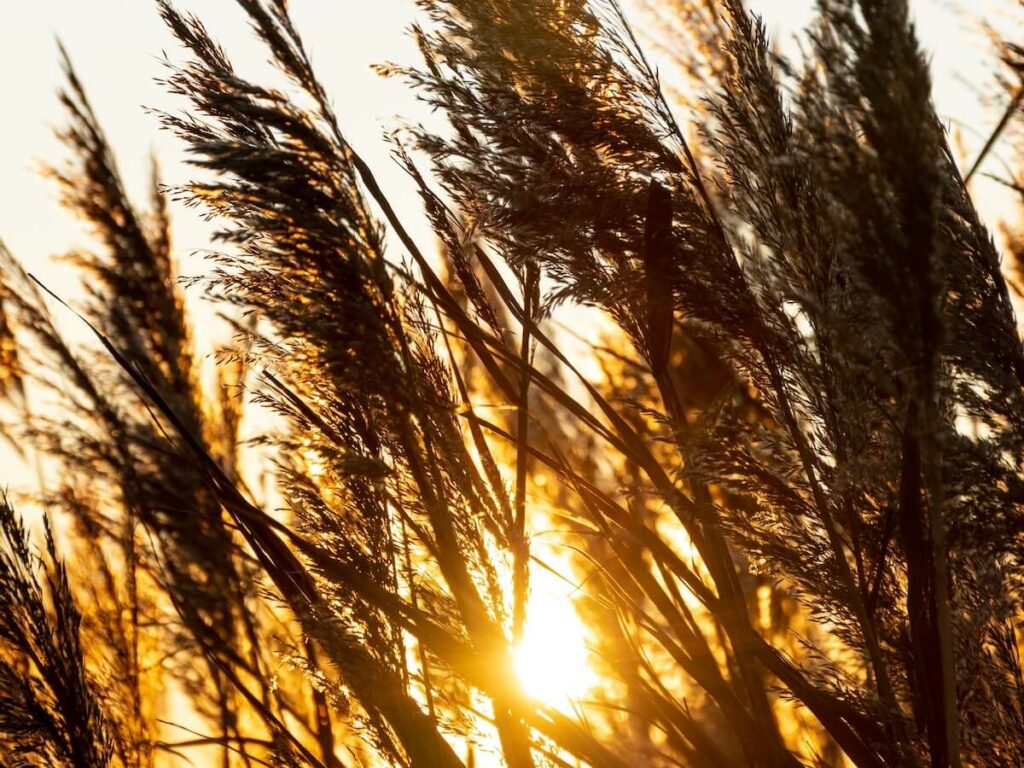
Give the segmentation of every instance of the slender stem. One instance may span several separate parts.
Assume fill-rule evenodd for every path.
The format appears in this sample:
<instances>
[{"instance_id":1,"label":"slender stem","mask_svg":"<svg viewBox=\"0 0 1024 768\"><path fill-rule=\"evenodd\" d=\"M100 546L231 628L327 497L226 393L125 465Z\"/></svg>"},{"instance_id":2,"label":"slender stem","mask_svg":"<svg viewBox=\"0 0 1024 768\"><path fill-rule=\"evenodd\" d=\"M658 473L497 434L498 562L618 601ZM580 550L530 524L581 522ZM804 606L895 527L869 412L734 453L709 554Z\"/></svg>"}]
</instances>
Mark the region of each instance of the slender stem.
<instances>
[{"instance_id":1,"label":"slender stem","mask_svg":"<svg viewBox=\"0 0 1024 768\"><path fill-rule=\"evenodd\" d=\"M525 622L528 583L529 547L525 536L526 514L526 493L529 453L527 449L529 424L529 394L531 378L529 373L531 350L531 332L539 284L539 272L535 263L527 264L523 287L524 309L520 355L522 364L517 412L516 486L515 490L513 544L513 644L521 640Z\"/></svg>"},{"instance_id":2,"label":"slender stem","mask_svg":"<svg viewBox=\"0 0 1024 768\"><path fill-rule=\"evenodd\" d=\"M980 168L985 159L999 139L1024 99L1024 85L1022 85L1014 95L1003 114L999 122L993 130L986 143L964 178L964 185L969 184L973 177Z\"/></svg>"}]
</instances>

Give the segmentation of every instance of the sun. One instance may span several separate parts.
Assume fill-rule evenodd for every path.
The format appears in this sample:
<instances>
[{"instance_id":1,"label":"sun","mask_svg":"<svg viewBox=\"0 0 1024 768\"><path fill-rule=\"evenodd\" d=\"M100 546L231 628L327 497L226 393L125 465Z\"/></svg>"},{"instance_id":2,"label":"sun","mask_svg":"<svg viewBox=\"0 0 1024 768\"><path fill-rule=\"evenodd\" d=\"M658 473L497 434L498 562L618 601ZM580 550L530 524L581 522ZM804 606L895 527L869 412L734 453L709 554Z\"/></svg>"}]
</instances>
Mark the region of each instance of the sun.
<instances>
[{"instance_id":1,"label":"sun","mask_svg":"<svg viewBox=\"0 0 1024 768\"><path fill-rule=\"evenodd\" d=\"M571 601L571 587L550 573L542 570L531 574L531 592L527 608L527 618L522 639L514 653L514 663L517 676L527 694L547 704L558 707L567 707L596 685L596 676L588 662L587 633Z\"/></svg>"}]
</instances>

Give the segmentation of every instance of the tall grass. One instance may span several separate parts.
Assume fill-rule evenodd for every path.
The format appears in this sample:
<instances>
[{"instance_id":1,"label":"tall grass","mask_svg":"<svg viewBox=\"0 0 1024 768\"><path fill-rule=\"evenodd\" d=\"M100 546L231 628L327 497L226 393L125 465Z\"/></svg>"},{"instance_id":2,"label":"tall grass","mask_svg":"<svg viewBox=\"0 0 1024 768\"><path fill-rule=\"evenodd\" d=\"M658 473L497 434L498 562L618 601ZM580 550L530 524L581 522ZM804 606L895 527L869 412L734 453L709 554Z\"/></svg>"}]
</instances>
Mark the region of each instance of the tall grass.
<instances>
[{"instance_id":1,"label":"tall grass","mask_svg":"<svg viewBox=\"0 0 1024 768\"><path fill-rule=\"evenodd\" d=\"M43 456L45 509L75 565L68 574L48 526L41 560L9 504L1 505L0 756L8 765L151 766L187 759L226 766L637 766L998 766L1024 763L1024 684L1019 659L1024 531L1024 358L1001 253L981 221L933 107L928 63L901 0L820 0L801 61L781 58L739 0L665 4L687 33L673 53L699 97L672 104L631 27L613 0L420 0L419 68L384 67L447 119L444 130L409 125L393 143L439 242L421 244L352 145L282 0L237 0L285 84L260 84L238 71L199 20L160 0L156 7L180 45L163 81L183 110L158 116L196 170L194 182L168 190L155 178L148 208L129 200L96 115L65 56L68 162L52 169L65 203L93 228L96 250L72 255L88 290L76 307L100 346L71 347L49 313L69 311L3 252L2 378L14 439ZM515 671L538 577L552 571L572 587L595 679L572 706L534 697ZM198 209L219 227L208 271L189 285L223 305L237 336L217 358L218 388L204 387L171 245L169 199ZM239 438L250 407L276 416L254 453ZM272 466L280 505L249 489L253 455Z\"/></svg>"}]
</instances>

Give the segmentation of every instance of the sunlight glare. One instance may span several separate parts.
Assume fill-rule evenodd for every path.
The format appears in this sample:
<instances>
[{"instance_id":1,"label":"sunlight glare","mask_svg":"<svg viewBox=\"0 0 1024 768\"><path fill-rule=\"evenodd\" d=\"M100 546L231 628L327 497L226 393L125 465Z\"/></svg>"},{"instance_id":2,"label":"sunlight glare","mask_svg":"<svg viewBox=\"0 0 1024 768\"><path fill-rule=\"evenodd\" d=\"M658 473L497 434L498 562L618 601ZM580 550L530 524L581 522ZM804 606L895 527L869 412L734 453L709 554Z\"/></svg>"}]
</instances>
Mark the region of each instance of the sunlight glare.
<instances>
[{"instance_id":1,"label":"sunlight glare","mask_svg":"<svg viewBox=\"0 0 1024 768\"><path fill-rule=\"evenodd\" d=\"M596 677L587 660L586 632L570 598L570 587L550 573L540 570L531 574L532 583L523 638L515 652L514 660L516 672L527 694L552 706L563 707L578 699L596 684Z\"/></svg>"}]
</instances>

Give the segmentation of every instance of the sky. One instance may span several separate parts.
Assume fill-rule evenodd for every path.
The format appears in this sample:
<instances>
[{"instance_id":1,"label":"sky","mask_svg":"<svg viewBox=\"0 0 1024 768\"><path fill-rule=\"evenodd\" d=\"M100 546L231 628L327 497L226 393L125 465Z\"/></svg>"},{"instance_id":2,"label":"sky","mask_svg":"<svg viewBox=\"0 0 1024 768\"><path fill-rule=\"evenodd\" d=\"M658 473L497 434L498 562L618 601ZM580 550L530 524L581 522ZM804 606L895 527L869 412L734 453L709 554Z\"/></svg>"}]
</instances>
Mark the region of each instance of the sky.
<instances>
[{"instance_id":1,"label":"sky","mask_svg":"<svg viewBox=\"0 0 1024 768\"><path fill-rule=\"evenodd\" d=\"M176 110L184 105L167 95L155 80L164 74L163 53L181 62L180 50L165 29L152 0L36 0L0 17L0 87L3 91L0 151L0 237L23 263L63 286L70 269L49 264L48 257L89 242L77 222L55 205L55 184L38 173L43 162L56 162L67 156L52 132L64 119L55 94L62 81L56 39L66 47L118 158L120 169L136 199L146 200L149 154L156 153L168 183L185 182L190 172L178 163L181 143L158 127L156 117L145 109ZM296 0L292 11L337 105L345 104L342 117L348 138L373 161L388 181L402 178L389 159L381 136L385 125L397 125L397 111L412 109L399 82L386 82L370 70L370 64L388 59L412 61L413 47L403 31L412 19L412 4L406 0L374 0L367 2ZM265 58L232 0L194 0L178 6L198 12L243 70L259 70ZM185 211L176 211L176 243L187 269L190 251L206 246L206 229ZM1 8L11 0L0 0Z\"/></svg>"},{"instance_id":2,"label":"sky","mask_svg":"<svg viewBox=\"0 0 1024 768\"><path fill-rule=\"evenodd\" d=\"M0 153L0 236L20 259L62 283L69 269L50 269L47 258L88 241L75 219L55 207L53 183L39 175L41 163L57 161L64 156L51 131L62 119L54 93L61 82L55 40L60 39L68 49L118 155L120 165L130 189L144 195L148 155L157 153L169 182L186 180L188 171L175 162L179 148L176 139L158 129L156 118L141 108L175 109L181 104L166 95L156 80L163 73L162 52L179 55L151 0L37 0L29 4L0 0L0 86L3 90ZM414 63L417 56L406 31L414 16L413 0L292 0L292 10L319 72L335 98L346 135L392 187L402 186L402 175L390 160L382 134L405 119L420 119L424 112L399 82L385 82L369 69L374 62L393 60ZM914 5L922 37L934 56L937 101L944 116L966 124L965 135L970 144L995 121L978 103L976 90L985 84L990 52L958 15L956 3L923 0ZM232 0L181 0L180 7L198 11L209 27L244 68L260 67L263 58ZM805 19L812 0L751 0L752 8L763 14L776 40L786 42ZM205 246L206 229L192 216L178 215L177 244L187 263L186 253ZM977 13L978 1L959 6ZM999 26L998 14L986 16Z\"/></svg>"},{"instance_id":3,"label":"sky","mask_svg":"<svg viewBox=\"0 0 1024 768\"><path fill-rule=\"evenodd\" d=\"M74 294L76 282L71 268L51 258L89 242L79 223L56 205L54 183L38 173L43 162L59 162L65 155L52 132L63 120L55 92L62 82L56 42L59 37L69 52L118 157L129 191L144 201L151 152L161 161L166 182L186 182L190 171L179 163L180 145L174 137L158 129L156 117L143 107L172 110L182 107L155 80L163 74L162 52L180 61L180 51L160 21L153 0L37 0L27 3L0 0L0 61L0 116L0 237L23 263L60 294ZM420 120L427 114L399 81L383 81L370 66L388 60L416 64L416 52L406 31L416 12L412 0L291 0L292 13L334 102L349 140L373 166L387 192L397 199L413 202L404 175L392 161L382 135L405 120ZM981 104L992 66L992 51L969 22L980 13L981 1L918 0L914 6L921 38L932 54L939 111L951 126L960 126L970 157L997 119L993 107ZM258 71L267 64L233 0L179 0L179 7L198 12L244 72ZM763 15L775 40L785 46L806 19L813 0L749 0L752 9ZM175 246L185 275L202 269L201 261L189 254L208 245L209 230L194 213L178 210L175 222ZM988 11L984 17L1001 30L1009 23L998 12ZM992 194L993 185L980 184L978 194ZM1012 0L992 1L1006 9L1015 5ZM998 151L988 169L998 170ZM430 238L425 228L418 231L421 238Z\"/></svg>"}]
</instances>

